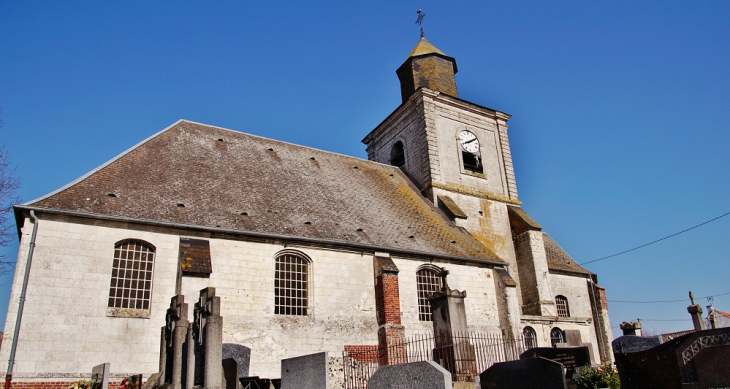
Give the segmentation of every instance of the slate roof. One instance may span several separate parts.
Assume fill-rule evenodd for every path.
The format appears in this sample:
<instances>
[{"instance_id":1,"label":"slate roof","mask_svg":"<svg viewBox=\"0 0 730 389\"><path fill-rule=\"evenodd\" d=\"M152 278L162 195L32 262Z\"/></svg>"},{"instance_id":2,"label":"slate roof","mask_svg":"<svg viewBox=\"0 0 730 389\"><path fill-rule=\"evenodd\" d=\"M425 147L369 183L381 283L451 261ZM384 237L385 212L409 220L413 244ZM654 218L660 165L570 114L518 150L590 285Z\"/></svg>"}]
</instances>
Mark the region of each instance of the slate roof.
<instances>
[{"instance_id":1,"label":"slate roof","mask_svg":"<svg viewBox=\"0 0 730 389\"><path fill-rule=\"evenodd\" d=\"M405 174L396 167L264 138L217 127L181 120L67 186L23 206L209 227L215 227L295 237L316 238L344 244L353 243L411 251L502 262L465 230L456 226L418 190Z\"/></svg>"},{"instance_id":2,"label":"slate roof","mask_svg":"<svg viewBox=\"0 0 730 389\"><path fill-rule=\"evenodd\" d=\"M428 41L423 37L422 37L409 55L408 58L421 55L437 53L436 54L446 55L445 54Z\"/></svg>"},{"instance_id":3,"label":"slate roof","mask_svg":"<svg viewBox=\"0 0 730 389\"><path fill-rule=\"evenodd\" d=\"M564 270L589 274L594 274L582 267L565 252L548 234L543 232L543 239L547 257L548 265L549 268L560 270Z\"/></svg>"}]
</instances>

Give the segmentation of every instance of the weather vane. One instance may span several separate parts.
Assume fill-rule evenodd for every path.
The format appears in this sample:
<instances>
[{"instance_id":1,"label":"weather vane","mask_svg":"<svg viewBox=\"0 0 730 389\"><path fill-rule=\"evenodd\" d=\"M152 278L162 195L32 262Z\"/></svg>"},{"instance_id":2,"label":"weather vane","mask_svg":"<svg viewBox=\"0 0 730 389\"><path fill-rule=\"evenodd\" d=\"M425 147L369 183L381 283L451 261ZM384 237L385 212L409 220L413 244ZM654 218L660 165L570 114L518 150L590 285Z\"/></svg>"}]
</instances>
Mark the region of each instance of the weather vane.
<instances>
[{"instance_id":1,"label":"weather vane","mask_svg":"<svg viewBox=\"0 0 730 389\"><path fill-rule=\"evenodd\" d=\"M426 37L425 36L423 28L423 19L426 15L427 14L423 13L421 9L419 8L418 12L417 10L418 17L416 22L414 22L420 26L420 37L422 38Z\"/></svg>"}]
</instances>

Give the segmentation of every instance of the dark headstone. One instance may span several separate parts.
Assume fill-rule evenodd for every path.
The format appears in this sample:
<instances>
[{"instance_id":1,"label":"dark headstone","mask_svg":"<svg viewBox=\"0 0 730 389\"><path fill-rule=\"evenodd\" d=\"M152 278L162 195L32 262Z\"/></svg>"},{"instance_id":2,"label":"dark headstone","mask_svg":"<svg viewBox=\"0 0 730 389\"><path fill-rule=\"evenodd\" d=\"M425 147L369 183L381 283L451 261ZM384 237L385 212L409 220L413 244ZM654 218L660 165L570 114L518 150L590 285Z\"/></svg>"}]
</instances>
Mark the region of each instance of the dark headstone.
<instances>
[{"instance_id":1,"label":"dark headstone","mask_svg":"<svg viewBox=\"0 0 730 389\"><path fill-rule=\"evenodd\" d=\"M567 379L573 379L576 372L576 368L591 365L590 350L586 347L574 347L552 348L542 348L538 347L527 350L520 355L520 359L541 357L553 361L561 363L566 370L565 375Z\"/></svg>"},{"instance_id":2,"label":"dark headstone","mask_svg":"<svg viewBox=\"0 0 730 389\"><path fill-rule=\"evenodd\" d=\"M240 389L240 384L238 374L238 363L232 358L222 359L223 377L223 388L228 389Z\"/></svg>"},{"instance_id":3,"label":"dark headstone","mask_svg":"<svg viewBox=\"0 0 730 389\"><path fill-rule=\"evenodd\" d=\"M293 358L285 359L281 360L281 379L282 389L299 389L303 388L314 389L328 389L328 360L326 352L322 352Z\"/></svg>"},{"instance_id":4,"label":"dark headstone","mask_svg":"<svg viewBox=\"0 0 730 389\"><path fill-rule=\"evenodd\" d=\"M92 369L90 389L108 389L109 374L110 363L105 363L93 367Z\"/></svg>"},{"instance_id":5,"label":"dark headstone","mask_svg":"<svg viewBox=\"0 0 730 389\"><path fill-rule=\"evenodd\" d=\"M243 389L281 389L281 379L275 379L261 378L256 376L241 378L240 381Z\"/></svg>"},{"instance_id":6,"label":"dark headstone","mask_svg":"<svg viewBox=\"0 0 730 389\"><path fill-rule=\"evenodd\" d=\"M128 388L131 389L141 389L142 387L142 381L143 375L141 374L136 374L138 375L133 375L128 377L129 382L128 384Z\"/></svg>"},{"instance_id":7,"label":"dark headstone","mask_svg":"<svg viewBox=\"0 0 730 389\"><path fill-rule=\"evenodd\" d=\"M248 377L249 373L250 356L251 350L247 347L243 345L231 343L223 343L222 348L222 358L227 359L232 358L237 362L238 366L238 378Z\"/></svg>"},{"instance_id":8,"label":"dark headstone","mask_svg":"<svg viewBox=\"0 0 730 389\"><path fill-rule=\"evenodd\" d=\"M438 364L432 361L423 361L410 363L382 366L374 373L368 381L367 389L399 389L403 388L434 389L452 389L452 377L450 373Z\"/></svg>"},{"instance_id":9,"label":"dark headstone","mask_svg":"<svg viewBox=\"0 0 730 389\"><path fill-rule=\"evenodd\" d=\"M480 374L480 384L482 389L566 389L566 383L562 364L543 358L537 357L507 362L497 363Z\"/></svg>"},{"instance_id":10,"label":"dark headstone","mask_svg":"<svg viewBox=\"0 0 730 389\"><path fill-rule=\"evenodd\" d=\"M730 358L730 328L696 331L670 340L658 346L646 350L629 353L615 353L616 363L621 381L621 389L650 389L677 388L717 388L730 387L730 366L727 362Z\"/></svg>"},{"instance_id":11,"label":"dark headstone","mask_svg":"<svg viewBox=\"0 0 730 389\"><path fill-rule=\"evenodd\" d=\"M655 336L648 337L640 336L626 335L617 338L612 341L612 345L614 354L623 353L632 353L647 350L655 347L661 344L661 336Z\"/></svg>"}]
</instances>

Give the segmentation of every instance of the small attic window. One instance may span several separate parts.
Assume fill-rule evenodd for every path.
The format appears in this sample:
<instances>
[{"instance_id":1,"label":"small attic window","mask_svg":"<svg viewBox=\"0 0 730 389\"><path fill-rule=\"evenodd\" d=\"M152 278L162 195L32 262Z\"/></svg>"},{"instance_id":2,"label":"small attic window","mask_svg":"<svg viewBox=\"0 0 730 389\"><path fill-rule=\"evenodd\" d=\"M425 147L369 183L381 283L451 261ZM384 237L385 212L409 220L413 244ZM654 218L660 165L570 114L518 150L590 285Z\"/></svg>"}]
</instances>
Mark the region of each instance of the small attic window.
<instances>
[{"instance_id":1,"label":"small attic window","mask_svg":"<svg viewBox=\"0 0 730 389\"><path fill-rule=\"evenodd\" d=\"M408 236L410 239L414 239L414 235L410 235Z\"/></svg>"},{"instance_id":2,"label":"small attic window","mask_svg":"<svg viewBox=\"0 0 730 389\"><path fill-rule=\"evenodd\" d=\"M217 141L219 142L223 142L224 141L223 138L218 138Z\"/></svg>"},{"instance_id":3,"label":"small attic window","mask_svg":"<svg viewBox=\"0 0 730 389\"><path fill-rule=\"evenodd\" d=\"M405 163L404 147L402 142L398 140L393 146L391 150L390 160L390 164L394 166L400 167L404 165Z\"/></svg>"},{"instance_id":4,"label":"small attic window","mask_svg":"<svg viewBox=\"0 0 730 389\"><path fill-rule=\"evenodd\" d=\"M357 232L363 232L363 229L361 228L356 229Z\"/></svg>"},{"instance_id":5,"label":"small attic window","mask_svg":"<svg viewBox=\"0 0 730 389\"><path fill-rule=\"evenodd\" d=\"M307 221L303 224L307 225L311 225L312 223L309 221Z\"/></svg>"},{"instance_id":6,"label":"small attic window","mask_svg":"<svg viewBox=\"0 0 730 389\"><path fill-rule=\"evenodd\" d=\"M177 207L185 207L185 204L181 203L177 203Z\"/></svg>"},{"instance_id":7,"label":"small attic window","mask_svg":"<svg viewBox=\"0 0 730 389\"><path fill-rule=\"evenodd\" d=\"M358 166L353 166L354 169L359 169Z\"/></svg>"},{"instance_id":8,"label":"small attic window","mask_svg":"<svg viewBox=\"0 0 730 389\"><path fill-rule=\"evenodd\" d=\"M311 157L308 159L312 160L315 160L315 157Z\"/></svg>"},{"instance_id":9,"label":"small attic window","mask_svg":"<svg viewBox=\"0 0 730 389\"><path fill-rule=\"evenodd\" d=\"M116 198L117 196L116 194L112 193L108 193L107 196L112 198Z\"/></svg>"},{"instance_id":10,"label":"small attic window","mask_svg":"<svg viewBox=\"0 0 730 389\"><path fill-rule=\"evenodd\" d=\"M395 175L391 173L391 174L388 175L391 177L393 177Z\"/></svg>"},{"instance_id":11,"label":"small attic window","mask_svg":"<svg viewBox=\"0 0 730 389\"><path fill-rule=\"evenodd\" d=\"M457 242L455 240L451 240L450 242L451 244L455 244Z\"/></svg>"},{"instance_id":12,"label":"small attic window","mask_svg":"<svg viewBox=\"0 0 730 389\"><path fill-rule=\"evenodd\" d=\"M249 216L247 212L241 212L240 215L243 216Z\"/></svg>"},{"instance_id":13,"label":"small attic window","mask_svg":"<svg viewBox=\"0 0 730 389\"><path fill-rule=\"evenodd\" d=\"M268 151L274 151L273 148L268 148Z\"/></svg>"}]
</instances>

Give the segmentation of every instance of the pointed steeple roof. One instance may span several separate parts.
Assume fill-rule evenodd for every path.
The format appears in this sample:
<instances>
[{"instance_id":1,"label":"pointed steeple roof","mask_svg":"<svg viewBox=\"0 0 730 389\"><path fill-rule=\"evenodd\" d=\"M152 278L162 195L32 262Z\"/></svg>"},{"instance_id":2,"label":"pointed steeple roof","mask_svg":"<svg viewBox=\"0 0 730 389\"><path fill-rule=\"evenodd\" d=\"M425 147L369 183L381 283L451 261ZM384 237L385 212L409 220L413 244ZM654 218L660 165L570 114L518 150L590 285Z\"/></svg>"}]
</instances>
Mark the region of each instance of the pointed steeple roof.
<instances>
[{"instance_id":1,"label":"pointed steeple roof","mask_svg":"<svg viewBox=\"0 0 730 389\"><path fill-rule=\"evenodd\" d=\"M446 55L423 37L422 37L409 55L408 58L413 57L421 55L430 54L437 54Z\"/></svg>"},{"instance_id":2,"label":"pointed steeple roof","mask_svg":"<svg viewBox=\"0 0 730 389\"><path fill-rule=\"evenodd\" d=\"M401 95L404 102L417 90L422 87L446 94L453 97L458 97L456 88L455 75L458 71L455 59L446 55L422 36L419 41L409 55L405 62L396 71L401 84Z\"/></svg>"}]
</instances>

